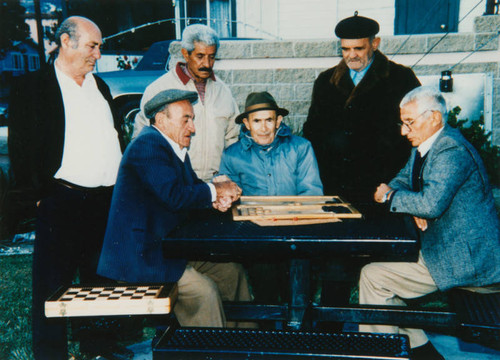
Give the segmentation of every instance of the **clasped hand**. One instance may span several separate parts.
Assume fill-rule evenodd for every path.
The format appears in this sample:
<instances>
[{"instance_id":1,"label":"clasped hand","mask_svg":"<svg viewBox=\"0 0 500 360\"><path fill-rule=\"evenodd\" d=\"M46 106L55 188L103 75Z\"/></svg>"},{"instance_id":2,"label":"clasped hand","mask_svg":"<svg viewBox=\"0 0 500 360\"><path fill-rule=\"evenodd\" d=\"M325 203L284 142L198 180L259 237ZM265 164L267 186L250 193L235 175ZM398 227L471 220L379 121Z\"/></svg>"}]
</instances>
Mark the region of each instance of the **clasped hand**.
<instances>
[{"instance_id":1,"label":"clasped hand","mask_svg":"<svg viewBox=\"0 0 500 360\"><path fill-rule=\"evenodd\" d=\"M225 179L214 179L213 183L216 189L217 194L217 198L215 202L213 202L213 207L219 211L224 212L228 210L232 205L232 203L239 199L241 195L242 190L233 182L226 177Z\"/></svg>"}]
</instances>

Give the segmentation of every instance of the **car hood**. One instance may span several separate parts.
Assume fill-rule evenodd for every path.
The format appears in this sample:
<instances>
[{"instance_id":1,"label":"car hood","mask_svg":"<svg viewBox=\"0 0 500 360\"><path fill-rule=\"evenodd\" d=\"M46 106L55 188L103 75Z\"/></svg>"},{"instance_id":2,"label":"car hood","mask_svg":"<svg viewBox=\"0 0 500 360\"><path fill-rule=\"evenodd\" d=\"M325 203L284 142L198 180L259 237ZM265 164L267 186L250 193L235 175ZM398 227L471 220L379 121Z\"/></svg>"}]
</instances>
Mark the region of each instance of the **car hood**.
<instances>
[{"instance_id":1,"label":"car hood","mask_svg":"<svg viewBox=\"0 0 500 360\"><path fill-rule=\"evenodd\" d=\"M96 74L103 79L110 88L111 93L114 98L125 95L142 94L147 86L159 77L165 73L165 71L152 70L150 71L146 70L142 71L126 70L117 71L100 72Z\"/></svg>"}]
</instances>

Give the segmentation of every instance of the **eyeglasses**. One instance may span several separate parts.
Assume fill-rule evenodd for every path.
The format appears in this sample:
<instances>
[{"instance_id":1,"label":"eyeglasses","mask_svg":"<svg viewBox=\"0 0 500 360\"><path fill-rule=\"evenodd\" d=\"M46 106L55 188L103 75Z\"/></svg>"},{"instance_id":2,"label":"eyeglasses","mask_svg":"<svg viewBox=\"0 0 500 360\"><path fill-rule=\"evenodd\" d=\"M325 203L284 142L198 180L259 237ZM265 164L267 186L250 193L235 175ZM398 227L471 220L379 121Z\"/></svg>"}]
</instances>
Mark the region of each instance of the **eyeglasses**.
<instances>
[{"instance_id":1,"label":"eyeglasses","mask_svg":"<svg viewBox=\"0 0 500 360\"><path fill-rule=\"evenodd\" d=\"M425 114L425 113L429 111L434 111L429 109L428 109L419 114L417 117L410 121L406 122L404 122L400 121L398 125L402 128L404 127L407 131L411 131L413 130L411 126L412 126L412 124Z\"/></svg>"}]
</instances>

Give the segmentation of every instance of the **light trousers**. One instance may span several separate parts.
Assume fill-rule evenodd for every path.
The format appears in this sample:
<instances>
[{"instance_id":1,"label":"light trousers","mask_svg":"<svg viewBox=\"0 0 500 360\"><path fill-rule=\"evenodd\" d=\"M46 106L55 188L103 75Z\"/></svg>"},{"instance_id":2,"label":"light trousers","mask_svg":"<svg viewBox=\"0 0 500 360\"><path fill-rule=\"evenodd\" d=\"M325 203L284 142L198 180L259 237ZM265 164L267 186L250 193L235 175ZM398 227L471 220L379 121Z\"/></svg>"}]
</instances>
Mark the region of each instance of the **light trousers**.
<instances>
[{"instance_id":1,"label":"light trousers","mask_svg":"<svg viewBox=\"0 0 500 360\"><path fill-rule=\"evenodd\" d=\"M419 253L418 263L393 263L389 262L371 263L362 268L359 283L359 304L387 305L406 305L403 299L410 299L420 297L438 290L426 266L421 254ZM429 340L422 329L402 328L390 325L360 325L359 330L363 332L405 334L409 336L411 348L423 345Z\"/></svg>"},{"instance_id":2,"label":"light trousers","mask_svg":"<svg viewBox=\"0 0 500 360\"><path fill-rule=\"evenodd\" d=\"M244 268L240 264L232 263L223 263L203 262L199 261L197 262L189 262L182 276L178 281L178 298L174 308L175 315L181 326L192 327L247 327L246 323L226 323L222 301L251 301L251 296L249 286Z\"/></svg>"}]
</instances>

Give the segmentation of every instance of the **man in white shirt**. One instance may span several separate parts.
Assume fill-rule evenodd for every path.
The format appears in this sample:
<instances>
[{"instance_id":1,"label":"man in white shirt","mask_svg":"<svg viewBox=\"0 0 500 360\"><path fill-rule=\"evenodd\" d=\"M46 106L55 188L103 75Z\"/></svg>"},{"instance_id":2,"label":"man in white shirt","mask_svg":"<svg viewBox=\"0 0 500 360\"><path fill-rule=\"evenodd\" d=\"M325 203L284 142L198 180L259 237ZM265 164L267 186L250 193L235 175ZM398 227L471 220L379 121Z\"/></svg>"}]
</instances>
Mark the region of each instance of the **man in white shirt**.
<instances>
[{"instance_id":1,"label":"man in white shirt","mask_svg":"<svg viewBox=\"0 0 500 360\"><path fill-rule=\"evenodd\" d=\"M67 359L66 321L47 320L44 315L44 301L61 286L70 285L78 271L80 282L98 282L103 280L96 275L97 263L102 245L112 192L121 158L121 145L120 126L115 120L111 106L112 98L108 87L101 79L92 74L96 62L101 56L100 49L102 42L101 33L97 25L88 19L75 16L67 19L62 23L56 34L59 47L59 53L54 65L23 77L12 89L11 96L9 126L9 151L15 186L24 194L26 199L37 205L37 218L33 265L33 349L35 359ZM99 351L101 347L90 338L82 339L81 350Z\"/></svg>"},{"instance_id":2,"label":"man in white shirt","mask_svg":"<svg viewBox=\"0 0 500 360\"><path fill-rule=\"evenodd\" d=\"M438 290L445 291L457 286L482 286L496 283L500 277L500 229L490 185L481 159L476 151L457 130L446 124L447 112L445 100L438 90L428 87L419 87L408 93L401 101L401 134L407 138L414 148L406 166L387 184L381 183L374 195L375 202L388 204L389 211L412 215L420 232L421 249L417 263L372 263L362 268L359 285L360 304L405 305L404 299L416 298ZM408 334L410 340L412 360L442 360L443 358L431 344L422 330L383 325L360 325L360 331ZM471 214L482 214L472 219Z\"/></svg>"}]
</instances>

